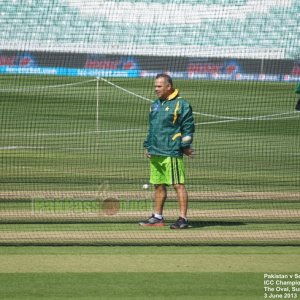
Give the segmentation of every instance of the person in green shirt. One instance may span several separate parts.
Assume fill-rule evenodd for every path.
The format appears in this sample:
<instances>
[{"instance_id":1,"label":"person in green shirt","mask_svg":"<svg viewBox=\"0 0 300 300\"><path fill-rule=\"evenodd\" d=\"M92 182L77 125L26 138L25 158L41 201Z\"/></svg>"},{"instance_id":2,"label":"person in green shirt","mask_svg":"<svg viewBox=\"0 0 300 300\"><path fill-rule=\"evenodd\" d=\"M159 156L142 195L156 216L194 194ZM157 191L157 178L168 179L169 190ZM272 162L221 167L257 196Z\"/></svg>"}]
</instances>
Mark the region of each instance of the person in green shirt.
<instances>
[{"instance_id":1,"label":"person in green shirt","mask_svg":"<svg viewBox=\"0 0 300 300\"><path fill-rule=\"evenodd\" d=\"M300 97L300 82L296 87L295 93L299 95ZM295 109L299 111L300 111L300 98L299 98L296 105Z\"/></svg>"},{"instance_id":2,"label":"person in green shirt","mask_svg":"<svg viewBox=\"0 0 300 300\"><path fill-rule=\"evenodd\" d=\"M175 223L170 226L171 229L183 229L188 228L187 212L188 206L188 194L185 185L185 176L183 160L183 154L191 158L194 152L192 148L193 136L195 129L192 108L188 102L183 98L179 96L179 90L174 88L172 78L166 74L158 74L155 79L155 91L158 99L153 102L150 108L148 134L144 144L145 152L145 156L150 159L150 183L155 186L154 197L154 212L150 218L139 223L142 226L164 226L165 224L163 213L164 204L167 197L167 186L173 186L177 194L179 205L179 217Z\"/></svg>"}]
</instances>

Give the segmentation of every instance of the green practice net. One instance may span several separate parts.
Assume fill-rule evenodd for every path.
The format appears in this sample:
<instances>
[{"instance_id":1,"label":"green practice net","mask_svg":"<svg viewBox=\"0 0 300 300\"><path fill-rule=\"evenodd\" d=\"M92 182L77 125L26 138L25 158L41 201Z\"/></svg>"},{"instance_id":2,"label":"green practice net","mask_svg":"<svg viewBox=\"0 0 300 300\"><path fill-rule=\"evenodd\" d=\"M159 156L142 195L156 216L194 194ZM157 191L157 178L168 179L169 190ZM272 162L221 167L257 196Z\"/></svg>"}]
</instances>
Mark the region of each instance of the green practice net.
<instances>
[{"instance_id":1,"label":"green practice net","mask_svg":"<svg viewBox=\"0 0 300 300\"><path fill-rule=\"evenodd\" d=\"M300 112L295 109L296 101L295 86L300 80L300 50L299 27L300 5L298 1L212 0L171 1L141 0L80 1L70 0L1 1L0 6L1 15L0 52L0 245L117 245L121 244L148 245L178 245L269 244L298 245L300 240ZM138 226L139 221L146 219L153 213L153 186L149 185L149 161L144 157L143 142L147 135L149 106L155 98L154 87L154 75L163 72L170 73L176 86L193 107L196 129L193 146L196 154L193 159L184 158L189 202L188 213L190 228L186 230L171 230L168 226L177 219L179 212L177 197L172 187L168 187L168 196L164 211L167 226L156 228Z\"/></svg>"}]
</instances>

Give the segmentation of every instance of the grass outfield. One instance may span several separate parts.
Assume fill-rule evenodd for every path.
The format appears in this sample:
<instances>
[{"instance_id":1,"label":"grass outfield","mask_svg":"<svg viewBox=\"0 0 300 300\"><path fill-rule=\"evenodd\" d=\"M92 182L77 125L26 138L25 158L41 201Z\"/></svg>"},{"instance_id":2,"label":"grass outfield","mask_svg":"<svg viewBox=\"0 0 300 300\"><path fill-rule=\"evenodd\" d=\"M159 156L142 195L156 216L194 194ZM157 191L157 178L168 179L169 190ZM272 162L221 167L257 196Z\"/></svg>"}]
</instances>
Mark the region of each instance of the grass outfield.
<instances>
[{"instance_id":1,"label":"grass outfield","mask_svg":"<svg viewBox=\"0 0 300 300\"><path fill-rule=\"evenodd\" d=\"M297 281L294 274L299 274L300 256L298 247L0 247L0 299L150 299L154 297L158 299L190 299L229 300L264 299L264 274L272 274L293 276L293 281ZM285 292L278 292L272 293L284 297ZM300 296L298 291L290 297Z\"/></svg>"},{"instance_id":2,"label":"grass outfield","mask_svg":"<svg viewBox=\"0 0 300 300\"><path fill-rule=\"evenodd\" d=\"M96 82L85 78L34 76L1 76L0 78L1 114L0 125L0 148L2 160L0 173L1 191L93 191L105 188L114 191L140 191L142 184L148 181L148 162L143 156L142 144L147 132L147 119L150 102L144 99L154 99L153 81L149 79L110 79L113 86L103 81L99 82L98 98L97 95ZM186 160L189 189L193 191L233 192L298 192L299 174L299 114L295 109L294 84L274 83L176 80L176 84L192 105L195 113L196 131L194 142L194 147L197 154L194 160Z\"/></svg>"},{"instance_id":3,"label":"grass outfield","mask_svg":"<svg viewBox=\"0 0 300 300\"><path fill-rule=\"evenodd\" d=\"M189 215L191 228L184 236L177 232L170 232L168 226L157 230L138 228L137 222L148 217L152 210L152 190L143 190L141 186L149 181L148 161L144 158L142 145L147 132L147 122L150 100L154 98L153 79L110 79L106 81L100 79L46 76L0 75L1 114L0 119L0 245L31 245L142 244L155 244L248 245L298 245L300 240L300 194L299 190L300 174L300 142L299 129L300 113L295 110L294 84L286 83L223 81L175 80L176 85L193 106L196 128L194 143L196 154L195 159L185 159L190 203ZM178 217L178 207L175 194L170 191L165 211L168 225ZM117 198L120 206L113 213L104 208L103 200L110 197Z\"/></svg>"}]
</instances>

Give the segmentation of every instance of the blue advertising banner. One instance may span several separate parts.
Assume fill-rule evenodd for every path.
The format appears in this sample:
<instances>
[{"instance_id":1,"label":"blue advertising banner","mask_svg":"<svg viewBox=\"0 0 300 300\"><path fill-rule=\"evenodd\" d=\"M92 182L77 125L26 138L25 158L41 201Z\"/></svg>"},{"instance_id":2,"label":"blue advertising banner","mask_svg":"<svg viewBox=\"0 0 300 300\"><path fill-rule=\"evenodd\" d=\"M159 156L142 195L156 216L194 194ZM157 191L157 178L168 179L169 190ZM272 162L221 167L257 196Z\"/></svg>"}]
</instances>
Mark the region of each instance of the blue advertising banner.
<instances>
[{"instance_id":1,"label":"blue advertising banner","mask_svg":"<svg viewBox=\"0 0 300 300\"><path fill-rule=\"evenodd\" d=\"M264 81L277 82L300 82L300 60L282 60L278 61L270 60L244 59L208 58L198 58L176 57L175 62L173 57L165 58L150 56L139 56L135 57L115 55L83 54L73 53L32 52L0 51L0 74L25 74L67 76L138 78L153 78L159 73L166 73L177 79L212 80Z\"/></svg>"},{"instance_id":2,"label":"blue advertising banner","mask_svg":"<svg viewBox=\"0 0 300 300\"><path fill-rule=\"evenodd\" d=\"M46 67L20 67L0 66L0 74L25 74L46 75L69 76L79 76L102 77L117 77L134 78L139 77L139 70L113 70L103 69L105 70L97 69L82 69L68 68L64 68L56 67L58 68Z\"/></svg>"}]
</instances>

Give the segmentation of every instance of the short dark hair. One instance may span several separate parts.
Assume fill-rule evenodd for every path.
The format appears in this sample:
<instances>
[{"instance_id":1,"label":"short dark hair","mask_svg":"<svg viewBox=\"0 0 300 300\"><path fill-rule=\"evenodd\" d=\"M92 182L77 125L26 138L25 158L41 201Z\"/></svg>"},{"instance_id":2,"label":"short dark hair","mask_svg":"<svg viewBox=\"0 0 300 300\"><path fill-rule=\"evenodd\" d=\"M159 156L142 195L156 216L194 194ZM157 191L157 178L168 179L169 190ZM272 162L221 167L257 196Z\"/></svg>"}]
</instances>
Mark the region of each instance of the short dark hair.
<instances>
[{"instance_id":1,"label":"short dark hair","mask_svg":"<svg viewBox=\"0 0 300 300\"><path fill-rule=\"evenodd\" d=\"M164 78L167 82L167 83L171 85L172 88L173 86L173 81L171 77L172 76L167 75L169 74L159 73L161 74L157 74L155 79L162 78Z\"/></svg>"}]
</instances>

